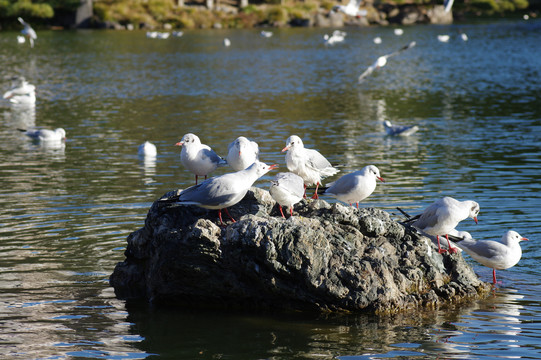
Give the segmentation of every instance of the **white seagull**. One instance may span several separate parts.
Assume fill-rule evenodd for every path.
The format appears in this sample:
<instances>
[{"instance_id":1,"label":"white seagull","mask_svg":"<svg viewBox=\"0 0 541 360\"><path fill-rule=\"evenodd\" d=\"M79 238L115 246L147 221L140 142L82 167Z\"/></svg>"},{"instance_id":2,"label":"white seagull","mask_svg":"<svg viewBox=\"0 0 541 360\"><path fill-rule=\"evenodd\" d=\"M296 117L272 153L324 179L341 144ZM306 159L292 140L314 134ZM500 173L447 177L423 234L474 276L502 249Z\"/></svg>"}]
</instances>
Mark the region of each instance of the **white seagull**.
<instances>
[{"instance_id":1,"label":"white seagull","mask_svg":"<svg viewBox=\"0 0 541 360\"><path fill-rule=\"evenodd\" d=\"M148 157L156 157L157 155L157 150L156 146L152 143L148 141L146 141L138 147L138 154L139 156Z\"/></svg>"},{"instance_id":2,"label":"white seagull","mask_svg":"<svg viewBox=\"0 0 541 360\"><path fill-rule=\"evenodd\" d=\"M413 47L417 44L414 40L407 45L392 53L385 55L381 56L370 66L359 76L358 81L360 83L368 76L377 69L378 69L385 66L389 58L397 55L404 51Z\"/></svg>"},{"instance_id":3,"label":"white seagull","mask_svg":"<svg viewBox=\"0 0 541 360\"><path fill-rule=\"evenodd\" d=\"M289 207L290 215L293 216L293 205L302 200L304 195L304 180L299 176L290 172L285 173L278 173L271 182L269 191L273 199L278 203L282 217L285 218L282 208L283 205Z\"/></svg>"},{"instance_id":4,"label":"white seagull","mask_svg":"<svg viewBox=\"0 0 541 360\"><path fill-rule=\"evenodd\" d=\"M326 34L324 36L324 41L326 45L332 45L339 42L343 42L345 39L346 33L338 30L335 30L330 37L328 34Z\"/></svg>"},{"instance_id":5,"label":"white seagull","mask_svg":"<svg viewBox=\"0 0 541 360\"><path fill-rule=\"evenodd\" d=\"M295 135L291 135L286 142L286 147L282 148L282 152L287 151L285 158L288 170L298 175L303 178L305 186L316 185L316 189L312 198L317 199L318 197L317 190L323 178L334 175L340 171L333 167L327 159L316 150L305 148L301 138Z\"/></svg>"},{"instance_id":6,"label":"white seagull","mask_svg":"<svg viewBox=\"0 0 541 360\"><path fill-rule=\"evenodd\" d=\"M218 210L220 224L223 225L221 211L223 208L234 223L235 221L226 209L236 204L242 200L254 182L269 171L275 169L278 165L275 164L270 166L256 160L251 166L244 170L211 178L202 182L201 184L192 186L182 191L178 196L177 203L183 205L196 205L203 208Z\"/></svg>"},{"instance_id":7,"label":"white seagull","mask_svg":"<svg viewBox=\"0 0 541 360\"><path fill-rule=\"evenodd\" d=\"M395 28L397 29L394 29L394 33L396 36L400 36L403 35L404 32L403 29L399 28Z\"/></svg>"},{"instance_id":8,"label":"white seagull","mask_svg":"<svg viewBox=\"0 0 541 360\"><path fill-rule=\"evenodd\" d=\"M245 169L259 159L259 148L257 143L248 139L244 136L240 136L235 140L228 146L228 153L226 157L227 163L236 171L244 170Z\"/></svg>"},{"instance_id":9,"label":"white seagull","mask_svg":"<svg viewBox=\"0 0 541 360\"><path fill-rule=\"evenodd\" d=\"M392 136L409 136L418 131L419 127L415 125L411 126L399 125L393 125L390 121L386 120L385 120L383 124L386 131L387 135Z\"/></svg>"},{"instance_id":10,"label":"white seagull","mask_svg":"<svg viewBox=\"0 0 541 360\"><path fill-rule=\"evenodd\" d=\"M36 141L43 143L55 143L60 142L66 139L66 131L62 128L58 128L54 130L44 129L29 130L19 129L18 130L26 133L24 134Z\"/></svg>"},{"instance_id":11,"label":"white seagull","mask_svg":"<svg viewBox=\"0 0 541 360\"><path fill-rule=\"evenodd\" d=\"M407 220L413 226L426 233L437 237L438 247L438 252L442 253L446 252L440 247L439 235L445 235L447 239L450 253L457 253L456 249L452 247L449 241L448 234L457 226L459 222L469 217L477 223L477 218L480 208L478 203L470 200L460 201L450 197L444 197L437 200L432 204L426 208L420 216L413 217Z\"/></svg>"},{"instance_id":12,"label":"white seagull","mask_svg":"<svg viewBox=\"0 0 541 360\"><path fill-rule=\"evenodd\" d=\"M197 186L198 176L204 176L206 180L208 174L215 170L219 166L223 166L227 165L226 161L216 154L208 145L202 144L198 136L191 133L183 135L182 140L175 144L177 146L181 146L182 148L180 156L181 162L185 168L195 174L195 180Z\"/></svg>"},{"instance_id":13,"label":"white seagull","mask_svg":"<svg viewBox=\"0 0 541 360\"><path fill-rule=\"evenodd\" d=\"M225 47L229 47L231 45L231 41L227 38L224 38L223 43L223 44Z\"/></svg>"},{"instance_id":14,"label":"white seagull","mask_svg":"<svg viewBox=\"0 0 541 360\"><path fill-rule=\"evenodd\" d=\"M351 205L355 202L358 209L358 203L365 199L372 194L376 187L376 179L385 182L385 181L380 175L379 169L374 165L369 165L358 171L344 175L334 182L330 183L324 195L328 195Z\"/></svg>"},{"instance_id":15,"label":"white seagull","mask_svg":"<svg viewBox=\"0 0 541 360\"><path fill-rule=\"evenodd\" d=\"M337 5L332 8L332 11L337 12L341 12L349 16L357 17L358 18L367 15L367 11L363 9L363 10L359 9L363 0L350 0L347 5Z\"/></svg>"},{"instance_id":16,"label":"white seagull","mask_svg":"<svg viewBox=\"0 0 541 360\"><path fill-rule=\"evenodd\" d=\"M273 32L269 31L264 31L264 30L260 32L260 34L262 37L269 38L273 36Z\"/></svg>"},{"instance_id":17,"label":"white seagull","mask_svg":"<svg viewBox=\"0 0 541 360\"><path fill-rule=\"evenodd\" d=\"M443 42L448 42L450 40L450 36L446 34L441 34L443 35L437 35L437 37L438 41Z\"/></svg>"},{"instance_id":18,"label":"white seagull","mask_svg":"<svg viewBox=\"0 0 541 360\"><path fill-rule=\"evenodd\" d=\"M3 98L9 100L13 104L27 105L31 105L35 104L36 99L35 92L35 86L27 82L23 76L13 78L12 84L12 88L3 94Z\"/></svg>"},{"instance_id":19,"label":"white seagull","mask_svg":"<svg viewBox=\"0 0 541 360\"><path fill-rule=\"evenodd\" d=\"M503 235L500 241L488 240L477 240L470 238L466 238L461 241L456 241L456 245L478 262L483 265L493 269L493 283L496 284L496 269L501 270L510 268L517 264L521 258L522 252L519 242L529 239L523 237L514 231L510 230Z\"/></svg>"},{"instance_id":20,"label":"white seagull","mask_svg":"<svg viewBox=\"0 0 541 360\"><path fill-rule=\"evenodd\" d=\"M18 21L24 26L23 30L21 30L21 32L24 36L28 37L30 44L33 49L34 45L34 40L38 39L37 38L37 35L34 29L20 17L18 17Z\"/></svg>"}]
</instances>

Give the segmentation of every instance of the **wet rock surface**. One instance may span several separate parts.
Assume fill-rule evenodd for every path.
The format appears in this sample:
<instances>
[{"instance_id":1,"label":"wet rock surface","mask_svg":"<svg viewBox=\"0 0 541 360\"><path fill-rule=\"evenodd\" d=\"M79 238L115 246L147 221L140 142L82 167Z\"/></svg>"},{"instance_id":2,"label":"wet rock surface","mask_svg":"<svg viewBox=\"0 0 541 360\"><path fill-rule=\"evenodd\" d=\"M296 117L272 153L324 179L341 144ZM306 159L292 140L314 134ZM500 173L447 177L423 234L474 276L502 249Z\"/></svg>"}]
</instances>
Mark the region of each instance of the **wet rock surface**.
<instances>
[{"instance_id":1,"label":"wet rock surface","mask_svg":"<svg viewBox=\"0 0 541 360\"><path fill-rule=\"evenodd\" d=\"M393 220L387 212L372 208L357 209L339 203L330 204L322 200L304 200L295 206L294 216L286 219L281 217L277 206L267 191L253 187L241 202L228 210L237 222L227 222L227 227L219 227L216 212L193 206L183 206L157 201L150 207L144 227L129 235L125 260L117 265L109 280L118 298L144 300L156 304L204 307L333 311L367 311L379 313L390 313L418 307L432 307L484 296L490 288L489 284L481 282L460 254L440 255L430 240L412 233Z\"/></svg>"}]
</instances>

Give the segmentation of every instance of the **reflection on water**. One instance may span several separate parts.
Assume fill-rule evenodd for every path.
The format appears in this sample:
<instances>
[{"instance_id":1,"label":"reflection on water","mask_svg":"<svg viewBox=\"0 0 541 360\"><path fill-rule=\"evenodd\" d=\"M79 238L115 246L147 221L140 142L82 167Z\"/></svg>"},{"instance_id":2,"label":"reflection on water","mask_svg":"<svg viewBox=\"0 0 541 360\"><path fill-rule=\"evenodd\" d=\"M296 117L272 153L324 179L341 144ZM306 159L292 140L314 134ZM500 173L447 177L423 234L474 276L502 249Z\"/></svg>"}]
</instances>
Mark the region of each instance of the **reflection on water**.
<instances>
[{"instance_id":1,"label":"reflection on water","mask_svg":"<svg viewBox=\"0 0 541 360\"><path fill-rule=\"evenodd\" d=\"M32 50L16 46L15 33L0 33L0 50L4 75L22 74L37 87L37 105L23 110L0 102L0 198L3 204L0 220L0 358L131 358L192 359L197 357L247 359L333 358L348 359L381 358L443 358L540 357L539 252L534 240L540 238L541 130L539 71L541 67L541 49L537 44L541 21L462 25L471 40L439 44L434 37L444 29L453 34L459 27L413 26L399 39L387 28L347 29L347 40L339 46L325 47L320 43L324 29L281 29L264 42L257 31L195 31L167 41L150 41L140 32L41 32L39 44ZM511 228L533 240L524 245L521 263L499 274L503 284L487 299L437 310L382 318L358 315L248 314L125 306L108 286L108 276L123 257L127 234L141 227L151 203L167 191L194 183L192 175L181 167L176 142L186 132L196 133L220 155L225 156L228 144L241 134L259 143L262 161L285 165L282 150L289 135L300 135L307 147L316 148L341 169L341 175L374 163L386 180L363 204L394 212L397 205L414 214L440 196L449 195L459 199L474 199L481 204L480 225L464 222L460 227L480 239L500 238L502 232ZM68 137L63 146L53 148L34 143L17 129L65 127ZM400 47L412 40L418 44L358 86L356 76L381 54ZM383 120L421 127L417 133L405 139L385 136ZM140 158L136 147L149 138L160 149L156 158ZM471 262L481 278L491 280L490 270ZM227 35L233 45L225 51L220 41ZM271 173L255 184L266 188ZM385 40L378 47L372 44L376 34ZM220 167L214 175L229 171Z\"/></svg>"}]
</instances>

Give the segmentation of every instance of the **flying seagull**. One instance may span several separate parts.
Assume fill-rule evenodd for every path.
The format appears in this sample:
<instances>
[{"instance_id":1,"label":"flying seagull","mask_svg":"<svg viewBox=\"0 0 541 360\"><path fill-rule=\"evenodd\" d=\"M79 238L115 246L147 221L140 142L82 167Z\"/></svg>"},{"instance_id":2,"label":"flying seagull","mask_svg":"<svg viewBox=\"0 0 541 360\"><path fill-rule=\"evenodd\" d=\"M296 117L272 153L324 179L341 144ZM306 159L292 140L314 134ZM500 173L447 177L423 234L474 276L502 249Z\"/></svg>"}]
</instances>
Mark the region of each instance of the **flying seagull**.
<instances>
[{"instance_id":1,"label":"flying seagull","mask_svg":"<svg viewBox=\"0 0 541 360\"><path fill-rule=\"evenodd\" d=\"M370 66L359 76L358 81L360 83L368 76L377 69L382 67L386 65L389 58L397 55L404 51L409 49L415 46L417 42L413 41L393 53L381 56Z\"/></svg>"},{"instance_id":2,"label":"flying seagull","mask_svg":"<svg viewBox=\"0 0 541 360\"><path fill-rule=\"evenodd\" d=\"M366 16L368 11L364 10L360 10L359 8L363 0L350 0L348 4L346 5L337 5L333 7L332 11L337 12L341 12L349 16L357 17Z\"/></svg>"}]
</instances>

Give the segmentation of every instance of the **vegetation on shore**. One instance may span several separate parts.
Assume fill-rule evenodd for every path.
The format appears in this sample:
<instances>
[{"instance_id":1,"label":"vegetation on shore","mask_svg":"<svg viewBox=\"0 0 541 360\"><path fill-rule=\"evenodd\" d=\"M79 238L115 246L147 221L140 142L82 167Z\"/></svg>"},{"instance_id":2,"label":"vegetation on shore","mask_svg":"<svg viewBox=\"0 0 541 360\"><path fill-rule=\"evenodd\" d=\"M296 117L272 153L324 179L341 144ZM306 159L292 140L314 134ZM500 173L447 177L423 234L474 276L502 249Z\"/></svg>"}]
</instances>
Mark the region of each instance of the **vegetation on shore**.
<instances>
[{"instance_id":1,"label":"vegetation on shore","mask_svg":"<svg viewBox=\"0 0 541 360\"><path fill-rule=\"evenodd\" d=\"M293 21L310 19L319 11L329 11L339 0L258 0L257 4L252 3L238 10L236 2L229 0L215 0L214 9L208 10L202 0L185 4L189 6L179 6L179 0L93 0L94 24L106 22L153 28L169 24L173 28L208 28L217 26L227 28L249 28L257 26L285 26ZM6 28L17 26L17 17L21 16L34 23L46 26L55 24L55 19L68 13L73 13L81 3L80 0L0 0L0 28ZM506 15L518 11L523 12L529 10L534 12L539 9L541 0L455 0L453 11L462 16L483 16ZM377 9L387 6L398 6L409 5L431 7L435 3L430 0L389 0L373 3L369 0L367 6Z\"/></svg>"}]
</instances>

